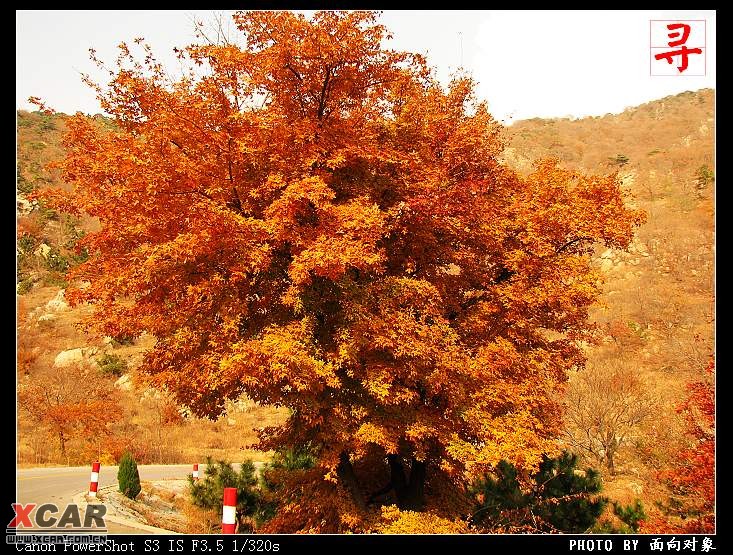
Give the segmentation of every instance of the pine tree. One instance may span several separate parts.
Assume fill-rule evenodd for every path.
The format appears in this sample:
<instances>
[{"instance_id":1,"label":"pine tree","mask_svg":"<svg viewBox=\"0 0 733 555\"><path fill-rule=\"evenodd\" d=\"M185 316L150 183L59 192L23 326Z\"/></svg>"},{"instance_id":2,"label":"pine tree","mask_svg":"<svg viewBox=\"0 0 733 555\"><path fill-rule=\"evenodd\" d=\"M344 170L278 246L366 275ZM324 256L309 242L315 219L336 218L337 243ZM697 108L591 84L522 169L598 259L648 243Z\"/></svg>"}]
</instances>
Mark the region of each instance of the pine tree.
<instances>
[{"instance_id":1,"label":"pine tree","mask_svg":"<svg viewBox=\"0 0 733 555\"><path fill-rule=\"evenodd\" d=\"M119 486L119 491L131 499L135 499L141 490L140 478L136 462L129 452L125 452L120 460L118 473L117 477Z\"/></svg>"},{"instance_id":2,"label":"pine tree","mask_svg":"<svg viewBox=\"0 0 733 555\"><path fill-rule=\"evenodd\" d=\"M637 499L633 505L624 506L617 502L613 502L613 512L618 518L628 526L629 530L621 532L628 533L637 533L639 530L640 523L645 520L647 516L643 508L641 501Z\"/></svg>"},{"instance_id":3,"label":"pine tree","mask_svg":"<svg viewBox=\"0 0 733 555\"><path fill-rule=\"evenodd\" d=\"M243 523L242 519L246 516L252 516L257 512L259 505L259 493L257 489L257 480L253 463L248 461L241 464L239 472L235 471L231 463L224 461L213 462L211 458L207 458L207 463L204 480L195 481L189 474L189 489L193 505L204 508L214 508L221 512L223 503L223 494L224 488L233 487L237 489L237 517L240 522L240 530Z\"/></svg>"},{"instance_id":4,"label":"pine tree","mask_svg":"<svg viewBox=\"0 0 733 555\"><path fill-rule=\"evenodd\" d=\"M472 519L473 523L481 528L493 528L497 526L526 527L543 530L555 530L571 533L581 533L592 527L600 516L607 501L605 498L592 496L601 491L601 482L598 472L590 468L583 473L576 473L577 456L569 453L564 453L556 458L544 458L538 471L523 483L515 467L503 460L496 466L496 477L486 476L473 485L472 491L478 501Z\"/></svg>"}]
</instances>

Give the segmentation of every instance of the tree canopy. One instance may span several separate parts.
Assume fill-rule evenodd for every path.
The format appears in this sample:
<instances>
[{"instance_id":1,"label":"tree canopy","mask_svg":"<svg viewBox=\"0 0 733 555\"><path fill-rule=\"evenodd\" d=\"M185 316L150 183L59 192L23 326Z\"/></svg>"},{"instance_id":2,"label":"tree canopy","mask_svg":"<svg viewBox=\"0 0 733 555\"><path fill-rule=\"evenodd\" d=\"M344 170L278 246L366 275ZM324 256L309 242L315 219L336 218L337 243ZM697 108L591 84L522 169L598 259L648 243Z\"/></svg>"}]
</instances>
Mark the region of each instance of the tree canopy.
<instances>
[{"instance_id":1,"label":"tree canopy","mask_svg":"<svg viewBox=\"0 0 733 555\"><path fill-rule=\"evenodd\" d=\"M70 301L94 303L93 327L110 336L153 335L157 340L140 367L152 384L167 389L199 415L218 416L226 400L244 394L257 401L291 408L288 422L261 434L260 448L281 450L309 444L316 464L281 484L280 530L338 531L363 529L379 503L452 517L469 501L461 494L475 476L491 470L502 458L520 469L537 470L544 454L555 454L562 409L558 396L569 370L584 365L581 343L594 337L587 311L600 294L601 277L588 258L594 243L625 249L644 215L627 206L616 176L586 176L544 161L530 176L520 176L502 163L502 128L475 94L475 82L460 74L443 88L421 56L384 48L387 31L370 12L317 12L311 19L290 12L243 12L234 16L242 43L199 44L177 51L191 71L171 79L141 38L141 59L124 43L108 86L93 85L116 126L103 128L80 114L68 121L67 156L58 166L74 191L46 194L59 209L96 216L101 227L78 242L89 251L89 260L71 271Z\"/></svg>"}]
</instances>

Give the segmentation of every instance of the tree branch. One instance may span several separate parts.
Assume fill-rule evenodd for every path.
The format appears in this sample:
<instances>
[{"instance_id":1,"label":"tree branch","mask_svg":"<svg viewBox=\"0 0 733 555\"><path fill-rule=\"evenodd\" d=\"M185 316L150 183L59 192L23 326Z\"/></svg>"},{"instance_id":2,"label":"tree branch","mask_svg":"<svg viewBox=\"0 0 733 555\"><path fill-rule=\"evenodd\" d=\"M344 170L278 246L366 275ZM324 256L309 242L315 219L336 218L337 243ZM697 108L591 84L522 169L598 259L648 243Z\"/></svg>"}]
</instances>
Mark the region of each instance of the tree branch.
<instances>
[{"instance_id":1,"label":"tree branch","mask_svg":"<svg viewBox=\"0 0 733 555\"><path fill-rule=\"evenodd\" d=\"M331 76L332 67L327 65L327 70L326 74L322 88L320 97L318 110L317 115L318 120L321 121L323 118L323 116L327 94L327 91Z\"/></svg>"},{"instance_id":2,"label":"tree branch","mask_svg":"<svg viewBox=\"0 0 733 555\"><path fill-rule=\"evenodd\" d=\"M556 254L558 254L567 248L576 243L582 241L593 241L594 238L586 236L582 236L569 241L556 250Z\"/></svg>"},{"instance_id":3,"label":"tree branch","mask_svg":"<svg viewBox=\"0 0 733 555\"><path fill-rule=\"evenodd\" d=\"M284 66L284 67L292 72L301 84L303 81L303 79L301 75L288 63Z\"/></svg>"}]
</instances>

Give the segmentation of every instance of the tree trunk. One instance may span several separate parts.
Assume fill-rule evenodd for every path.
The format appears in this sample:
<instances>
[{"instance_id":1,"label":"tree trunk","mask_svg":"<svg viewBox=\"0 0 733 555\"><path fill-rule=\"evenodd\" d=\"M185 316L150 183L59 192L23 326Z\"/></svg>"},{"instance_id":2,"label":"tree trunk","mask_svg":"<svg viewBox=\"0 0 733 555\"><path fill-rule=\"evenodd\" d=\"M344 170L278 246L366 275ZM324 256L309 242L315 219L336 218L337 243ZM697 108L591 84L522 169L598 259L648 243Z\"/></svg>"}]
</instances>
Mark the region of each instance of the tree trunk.
<instances>
[{"instance_id":1,"label":"tree trunk","mask_svg":"<svg viewBox=\"0 0 733 555\"><path fill-rule=\"evenodd\" d=\"M354 502L360 510L365 511L366 509L366 503L359 487L357 479L347 452L342 452L340 455L340 461L337 467L337 475L342 483L350 493Z\"/></svg>"},{"instance_id":2,"label":"tree trunk","mask_svg":"<svg viewBox=\"0 0 733 555\"><path fill-rule=\"evenodd\" d=\"M614 455L613 451L608 451L606 456L607 468L609 472L612 476L615 476Z\"/></svg>"},{"instance_id":3,"label":"tree trunk","mask_svg":"<svg viewBox=\"0 0 733 555\"><path fill-rule=\"evenodd\" d=\"M426 462L417 461L413 457L411 464L410 480L400 508L407 510L418 511L422 511L425 503L424 496L424 487L426 475Z\"/></svg>"},{"instance_id":4,"label":"tree trunk","mask_svg":"<svg viewBox=\"0 0 733 555\"><path fill-rule=\"evenodd\" d=\"M400 499L407 487L407 481L403 465L399 456L391 453L388 457L388 463L390 467L390 483L397 495L398 499Z\"/></svg>"},{"instance_id":5,"label":"tree trunk","mask_svg":"<svg viewBox=\"0 0 733 555\"><path fill-rule=\"evenodd\" d=\"M418 461L414 459L411 460L411 469L408 482L405 472L404 466L401 459L398 455L388 455L388 461L390 468L390 483L381 490L370 497L372 499L393 489L396 495L399 508L403 510L421 511L424 507L424 486L426 474L426 463Z\"/></svg>"}]
</instances>

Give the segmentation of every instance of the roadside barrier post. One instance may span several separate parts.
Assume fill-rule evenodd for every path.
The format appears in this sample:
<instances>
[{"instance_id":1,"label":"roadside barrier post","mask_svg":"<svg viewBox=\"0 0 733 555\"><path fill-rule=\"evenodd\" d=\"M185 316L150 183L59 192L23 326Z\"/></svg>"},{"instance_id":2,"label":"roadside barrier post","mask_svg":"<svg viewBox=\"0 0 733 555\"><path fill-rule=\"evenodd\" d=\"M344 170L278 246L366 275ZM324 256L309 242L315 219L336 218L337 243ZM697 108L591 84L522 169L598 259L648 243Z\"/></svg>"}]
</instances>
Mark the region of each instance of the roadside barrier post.
<instances>
[{"instance_id":1,"label":"roadside barrier post","mask_svg":"<svg viewBox=\"0 0 733 555\"><path fill-rule=\"evenodd\" d=\"M236 515L237 493L237 489L229 487L230 488L224 488L223 497L222 531L225 534L234 534L236 527Z\"/></svg>"},{"instance_id":2,"label":"roadside barrier post","mask_svg":"<svg viewBox=\"0 0 733 555\"><path fill-rule=\"evenodd\" d=\"M92 468L90 482L89 491L88 496L94 498L97 496L98 486L100 467L101 467L100 462L92 462Z\"/></svg>"}]
</instances>

